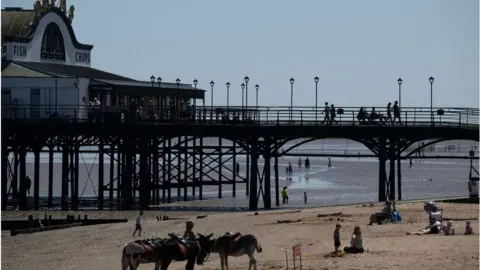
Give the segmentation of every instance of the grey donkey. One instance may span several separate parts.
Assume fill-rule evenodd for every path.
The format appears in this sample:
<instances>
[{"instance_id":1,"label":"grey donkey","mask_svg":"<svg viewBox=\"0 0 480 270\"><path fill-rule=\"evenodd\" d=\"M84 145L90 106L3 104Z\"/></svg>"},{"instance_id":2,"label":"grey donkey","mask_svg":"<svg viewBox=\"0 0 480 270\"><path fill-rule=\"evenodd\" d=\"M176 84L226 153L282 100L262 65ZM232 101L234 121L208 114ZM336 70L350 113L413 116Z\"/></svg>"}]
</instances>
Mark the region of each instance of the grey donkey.
<instances>
[{"instance_id":1,"label":"grey donkey","mask_svg":"<svg viewBox=\"0 0 480 270\"><path fill-rule=\"evenodd\" d=\"M221 269L224 270L224 269L228 270L228 256L232 256L237 257L245 255L248 255L249 259L249 270L253 267L254 270L257 270L257 265L254 256L255 251L262 253L262 248L259 242L255 236L250 234L242 235L239 233L234 234L230 233L226 233L218 238L210 241L210 252L214 252L219 254L220 259L221 263Z\"/></svg>"}]
</instances>

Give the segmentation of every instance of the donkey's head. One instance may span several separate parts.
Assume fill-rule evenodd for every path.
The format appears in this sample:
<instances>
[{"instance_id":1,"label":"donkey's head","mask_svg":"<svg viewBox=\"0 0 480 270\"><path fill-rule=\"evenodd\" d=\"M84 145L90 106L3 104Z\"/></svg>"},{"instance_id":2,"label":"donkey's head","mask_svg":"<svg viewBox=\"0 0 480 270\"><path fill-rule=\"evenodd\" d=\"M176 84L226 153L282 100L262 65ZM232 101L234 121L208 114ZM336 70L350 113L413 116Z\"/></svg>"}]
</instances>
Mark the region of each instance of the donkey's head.
<instances>
[{"instance_id":1,"label":"donkey's head","mask_svg":"<svg viewBox=\"0 0 480 270\"><path fill-rule=\"evenodd\" d=\"M211 252L211 241L210 239L213 235L213 233L206 236L202 234L197 233L198 236L197 240L200 246L200 251L198 255L197 256L197 264L202 266L205 261L206 261L208 257Z\"/></svg>"}]
</instances>

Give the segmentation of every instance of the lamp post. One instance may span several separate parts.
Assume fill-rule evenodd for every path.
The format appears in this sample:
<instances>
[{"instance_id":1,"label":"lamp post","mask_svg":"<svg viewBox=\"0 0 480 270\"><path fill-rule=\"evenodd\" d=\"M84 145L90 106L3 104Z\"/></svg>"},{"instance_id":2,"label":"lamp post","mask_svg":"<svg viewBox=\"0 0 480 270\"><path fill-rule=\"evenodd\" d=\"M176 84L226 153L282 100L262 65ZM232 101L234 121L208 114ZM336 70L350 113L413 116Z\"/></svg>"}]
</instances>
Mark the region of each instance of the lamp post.
<instances>
[{"instance_id":1,"label":"lamp post","mask_svg":"<svg viewBox=\"0 0 480 270\"><path fill-rule=\"evenodd\" d=\"M156 104L155 104L157 111L158 116L162 118L163 118L164 101L164 97L159 98L159 96L158 96L154 99L156 100ZM158 92L160 93L162 79L159 75L156 80L157 80L159 90ZM160 107L161 113L158 113L159 109L158 108L159 103L160 103Z\"/></svg>"},{"instance_id":2,"label":"lamp post","mask_svg":"<svg viewBox=\"0 0 480 270\"><path fill-rule=\"evenodd\" d=\"M176 98L176 115L178 119L179 113L179 85L181 81L178 77L176 80L177 89Z\"/></svg>"},{"instance_id":3,"label":"lamp post","mask_svg":"<svg viewBox=\"0 0 480 270\"><path fill-rule=\"evenodd\" d=\"M249 77L247 76L244 77L245 85L245 107L247 111L247 116L248 114L248 87Z\"/></svg>"},{"instance_id":4,"label":"lamp post","mask_svg":"<svg viewBox=\"0 0 480 270\"><path fill-rule=\"evenodd\" d=\"M315 85L315 121L317 121L318 102L318 86L319 78L317 75L314 79Z\"/></svg>"},{"instance_id":5,"label":"lamp post","mask_svg":"<svg viewBox=\"0 0 480 270\"><path fill-rule=\"evenodd\" d=\"M256 108L258 111L258 95L259 85L257 84L255 85L256 93Z\"/></svg>"},{"instance_id":6,"label":"lamp post","mask_svg":"<svg viewBox=\"0 0 480 270\"><path fill-rule=\"evenodd\" d=\"M244 117L244 94L245 90L244 92L246 86L243 82L241 85L242 93L242 117Z\"/></svg>"},{"instance_id":7,"label":"lamp post","mask_svg":"<svg viewBox=\"0 0 480 270\"><path fill-rule=\"evenodd\" d=\"M194 119L196 119L196 104L197 92L197 88L198 80L196 79L195 78L193 82L194 86L194 94L193 107L193 111Z\"/></svg>"},{"instance_id":8,"label":"lamp post","mask_svg":"<svg viewBox=\"0 0 480 270\"><path fill-rule=\"evenodd\" d=\"M398 85L398 94L399 108L401 108L401 85L403 81L400 77L397 81Z\"/></svg>"},{"instance_id":9,"label":"lamp post","mask_svg":"<svg viewBox=\"0 0 480 270\"><path fill-rule=\"evenodd\" d=\"M432 75L429 79L430 85L431 85L430 90L430 99L431 115L431 121L432 125L434 125L434 121L433 106L433 88L434 78Z\"/></svg>"},{"instance_id":10,"label":"lamp post","mask_svg":"<svg viewBox=\"0 0 480 270\"><path fill-rule=\"evenodd\" d=\"M58 114L58 109L57 111L58 107L58 79L56 78L54 79L55 83L55 116L59 115Z\"/></svg>"},{"instance_id":11,"label":"lamp post","mask_svg":"<svg viewBox=\"0 0 480 270\"><path fill-rule=\"evenodd\" d=\"M294 81L295 81L293 77L291 79L290 77L291 91L291 98L290 113L290 121L292 121L293 115L292 116L293 112L293 87Z\"/></svg>"},{"instance_id":12,"label":"lamp post","mask_svg":"<svg viewBox=\"0 0 480 270\"><path fill-rule=\"evenodd\" d=\"M152 85L152 89L154 87L155 77L153 74L150 78L151 83Z\"/></svg>"},{"instance_id":13,"label":"lamp post","mask_svg":"<svg viewBox=\"0 0 480 270\"><path fill-rule=\"evenodd\" d=\"M215 82L213 80L210 82L211 90L211 111L210 113L212 119L213 111L213 102L214 90L214 86Z\"/></svg>"},{"instance_id":14,"label":"lamp post","mask_svg":"<svg viewBox=\"0 0 480 270\"><path fill-rule=\"evenodd\" d=\"M227 113L229 109L229 89L231 84L229 83L231 82L227 82L226 84L227 92Z\"/></svg>"}]
</instances>

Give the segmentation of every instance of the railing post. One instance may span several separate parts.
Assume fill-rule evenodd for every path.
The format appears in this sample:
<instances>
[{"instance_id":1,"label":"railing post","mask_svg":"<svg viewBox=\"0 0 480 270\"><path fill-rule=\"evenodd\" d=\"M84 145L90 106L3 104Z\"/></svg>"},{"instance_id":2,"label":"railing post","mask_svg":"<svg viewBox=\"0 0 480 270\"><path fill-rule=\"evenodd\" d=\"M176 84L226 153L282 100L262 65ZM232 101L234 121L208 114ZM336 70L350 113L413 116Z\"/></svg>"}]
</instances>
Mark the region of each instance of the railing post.
<instances>
[{"instance_id":1,"label":"railing post","mask_svg":"<svg viewBox=\"0 0 480 270\"><path fill-rule=\"evenodd\" d=\"M277 110L277 127L279 124L279 110Z\"/></svg>"},{"instance_id":2,"label":"railing post","mask_svg":"<svg viewBox=\"0 0 480 270\"><path fill-rule=\"evenodd\" d=\"M266 124L268 124L268 117L269 111L269 107L267 107L266 110L267 110L266 115Z\"/></svg>"},{"instance_id":3,"label":"railing post","mask_svg":"<svg viewBox=\"0 0 480 270\"><path fill-rule=\"evenodd\" d=\"M459 112L459 120L458 127L461 127L461 114L463 113Z\"/></svg>"},{"instance_id":4,"label":"railing post","mask_svg":"<svg viewBox=\"0 0 480 270\"><path fill-rule=\"evenodd\" d=\"M300 123L303 127L303 111L300 111L300 115L301 117L300 122L302 123Z\"/></svg>"},{"instance_id":5,"label":"railing post","mask_svg":"<svg viewBox=\"0 0 480 270\"><path fill-rule=\"evenodd\" d=\"M405 126L408 126L408 113L409 112L405 111Z\"/></svg>"},{"instance_id":6,"label":"railing post","mask_svg":"<svg viewBox=\"0 0 480 270\"><path fill-rule=\"evenodd\" d=\"M469 110L467 107L466 112L466 122L467 126L469 123L468 119L469 113L468 114Z\"/></svg>"},{"instance_id":7,"label":"railing post","mask_svg":"<svg viewBox=\"0 0 480 270\"><path fill-rule=\"evenodd\" d=\"M413 119L414 123L414 126L416 126L416 108L414 108L414 121Z\"/></svg>"}]
</instances>

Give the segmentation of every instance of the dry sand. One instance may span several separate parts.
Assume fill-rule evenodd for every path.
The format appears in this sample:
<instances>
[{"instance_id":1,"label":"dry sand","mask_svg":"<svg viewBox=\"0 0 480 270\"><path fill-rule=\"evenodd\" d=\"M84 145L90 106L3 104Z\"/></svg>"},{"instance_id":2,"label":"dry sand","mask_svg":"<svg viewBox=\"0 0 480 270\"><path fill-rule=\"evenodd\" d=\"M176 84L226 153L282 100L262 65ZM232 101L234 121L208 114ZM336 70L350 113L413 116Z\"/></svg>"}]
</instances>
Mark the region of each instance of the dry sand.
<instances>
[{"instance_id":1,"label":"dry sand","mask_svg":"<svg viewBox=\"0 0 480 270\"><path fill-rule=\"evenodd\" d=\"M479 268L478 204L462 204L438 203L444 210L444 217L477 219L472 221L475 234L468 236L461 235L453 236L428 235L422 236L407 236L406 231L414 231L424 227L427 221L422 202L396 204L404 220L404 224L394 224L366 226L369 214L382 208L377 204L372 208L359 205L305 209L300 212L293 212L288 210L261 212L256 217L252 212L232 213L208 213L208 218L195 220L195 232L221 234L227 231L256 234L264 250L261 254L256 253L259 269L285 269L285 255L281 248L288 248L291 265L291 246L300 242L303 246L303 269L448 269L474 270ZM12 237L6 231L2 231L2 268L11 270L72 269L120 269L122 246L133 239L131 235L134 224L134 212L91 212L91 216L126 216L130 219L128 223L71 228L62 230L20 235ZM147 212L143 218L144 237L166 236L168 232L183 232L186 219L194 219L199 213ZM362 228L366 253L335 258L324 257L333 250L333 232L337 216L331 220L327 217L317 218L317 214L326 214L342 211L343 226L341 230L342 247L347 245L353 226L358 225ZM230 269L247 269L248 257L229 258ZM220 269L219 257L215 256L212 260L197 269ZM157 222L155 216L160 214L187 218L175 220ZM2 212L2 218L10 218L29 213L11 212ZM277 224L277 220L304 219L300 223ZM453 221L457 231L463 233L465 221ZM186 263L174 262L169 269L184 269ZM139 269L153 269L153 264L139 266ZM42 217L44 213L37 212ZM62 216L66 213L56 213Z\"/></svg>"}]
</instances>

